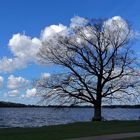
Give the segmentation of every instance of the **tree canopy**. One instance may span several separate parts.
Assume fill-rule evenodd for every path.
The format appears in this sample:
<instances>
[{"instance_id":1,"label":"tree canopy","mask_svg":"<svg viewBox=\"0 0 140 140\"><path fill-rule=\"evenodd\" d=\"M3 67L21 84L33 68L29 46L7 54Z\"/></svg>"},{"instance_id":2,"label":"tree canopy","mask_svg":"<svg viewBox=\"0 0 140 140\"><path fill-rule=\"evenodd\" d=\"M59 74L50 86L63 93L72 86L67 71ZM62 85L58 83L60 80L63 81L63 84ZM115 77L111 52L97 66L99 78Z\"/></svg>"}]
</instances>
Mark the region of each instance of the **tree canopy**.
<instances>
[{"instance_id":1,"label":"tree canopy","mask_svg":"<svg viewBox=\"0 0 140 140\"><path fill-rule=\"evenodd\" d=\"M60 66L65 68L62 72L53 74L49 77L39 79L36 84L39 93L48 104L54 103L56 102L61 104L75 104L88 103L93 105L95 109L94 116L94 120L101 120L101 105L103 101L109 101L116 100L127 101L124 99L135 99L139 95L140 75L138 68L137 58L135 57L133 49L131 47L131 41L133 38L133 32L129 24L125 20L117 16L110 19L104 20L97 20L83 19L79 25L74 25L59 32L54 34L51 38L44 39L43 46L38 54L39 62L47 66L49 63Z\"/></svg>"}]
</instances>

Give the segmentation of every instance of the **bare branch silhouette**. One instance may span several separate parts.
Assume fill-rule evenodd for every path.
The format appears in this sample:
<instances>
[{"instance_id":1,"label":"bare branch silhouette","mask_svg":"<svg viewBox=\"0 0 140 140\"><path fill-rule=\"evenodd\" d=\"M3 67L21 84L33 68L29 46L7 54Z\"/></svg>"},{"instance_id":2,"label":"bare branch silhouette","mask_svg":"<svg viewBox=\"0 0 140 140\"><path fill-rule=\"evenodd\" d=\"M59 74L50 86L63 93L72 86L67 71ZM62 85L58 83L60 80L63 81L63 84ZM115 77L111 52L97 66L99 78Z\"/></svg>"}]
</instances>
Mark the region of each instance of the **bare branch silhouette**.
<instances>
[{"instance_id":1,"label":"bare branch silhouette","mask_svg":"<svg viewBox=\"0 0 140 140\"><path fill-rule=\"evenodd\" d=\"M120 100L129 97L133 98L139 95L140 75L137 64L136 59L130 47L129 43L131 40L131 28L124 20L120 22L115 21L110 21L96 20L94 24L94 19L91 24L90 20L89 23L83 27L74 28L69 36L65 36L57 34L57 37L48 41L43 42L43 46L38 54L39 59L41 64L46 64L50 63L61 66L65 68L65 72L57 74L52 75L46 79L39 79L36 84L38 91L38 93L42 95L44 102L45 100L49 105L50 103L55 104L56 102L62 104L71 104L88 103L93 105L95 109L93 120L101 120L101 107L102 101L116 99Z\"/></svg>"}]
</instances>

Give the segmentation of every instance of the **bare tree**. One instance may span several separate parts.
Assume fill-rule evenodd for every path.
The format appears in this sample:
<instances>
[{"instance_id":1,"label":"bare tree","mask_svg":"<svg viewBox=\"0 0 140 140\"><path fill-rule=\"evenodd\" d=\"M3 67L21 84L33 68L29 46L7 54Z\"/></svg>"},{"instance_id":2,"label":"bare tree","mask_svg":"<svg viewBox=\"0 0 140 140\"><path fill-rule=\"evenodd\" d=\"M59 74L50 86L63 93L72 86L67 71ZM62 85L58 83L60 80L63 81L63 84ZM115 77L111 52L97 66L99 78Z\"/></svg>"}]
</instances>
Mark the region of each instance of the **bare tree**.
<instances>
[{"instance_id":1,"label":"bare tree","mask_svg":"<svg viewBox=\"0 0 140 140\"><path fill-rule=\"evenodd\" d=\"M54 38L43 42L43 46L38 54L40 62L44 64L48 65L49 62L56 65L60 66L65 69L62 72L52 75L46 79L47 78L43 78L37 81L37 87L44 100L45 100L49 103L67 103L71 104L88 103L94 105L94 115L93 120L102 121L101 110L102 101L116 99L124 99L128 97L134 98L137 95L139 95L139 73L136 58L133 54L133 52L130 47L130 43L132 36L132 32L129 25L124 20L120 18L121 19L112 19L104 21L98 20L89 21L86 25L78 27L72 28L69 35L57 34Z\"/></svg>"}]
</instances>

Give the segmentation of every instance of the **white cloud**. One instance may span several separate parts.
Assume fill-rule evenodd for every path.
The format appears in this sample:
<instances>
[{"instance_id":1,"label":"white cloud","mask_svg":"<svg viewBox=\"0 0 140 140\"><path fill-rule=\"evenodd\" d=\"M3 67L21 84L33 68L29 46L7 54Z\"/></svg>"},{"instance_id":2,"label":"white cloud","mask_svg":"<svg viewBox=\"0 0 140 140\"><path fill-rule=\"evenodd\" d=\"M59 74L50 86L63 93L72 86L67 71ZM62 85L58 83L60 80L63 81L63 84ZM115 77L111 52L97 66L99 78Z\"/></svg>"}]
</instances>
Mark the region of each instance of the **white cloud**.
<instances>
[{"instance_id":1,"label":"white cloud","mask_svg":"<svg viewBox=\"0 0 140 140\"><path fill-rule=\"evenodd\" d=\"M107 26L107 28L111 28L111 30L113 29L124 28L122 29L126 28L127 30L128 27L126 22L122 17L118 16L115 16L105 21L105 26Z\"/></svg>"},{"instance_id":2,"label":"white cloud","mask_svg":"<svg viewBox=\"0 0 140 140\"><path fill-rule=\"evenodd\" d=\"M49 73L42 73L41 76L42 79L46 79L50 77L52 75Z\"/></svg>"},{"instance_id":3,"label":"white cloud","mask_svg":"<svg viewBox=\"0 0 140 140\"><path fill-rule=\"evenodd\" d=\"M37 96L37 92L36 88L31 88L33 89L28 89L26 90L26 94L21 96L24 98L32 98Z\"/></svg>"},{"instance_id":4,"label":"white cloud","mask_svg":"<svg viewBox=\"0 0 140 140\"><path fill-rule=\"evenodd\" d=\"M1 75L0 77L0 87L4 86L3 85L4 79Z\"/></svg>"},{"instance_id":5,"label":"white cloud","mask_svg":"<svg viewBox=\"0 0 140 140\"><path fill-rule=\"evenodd\" d=\"M5 94L6 98L7 96L10 97L17 97L19 94L19 92L16 88L15 90L11 90L6 93Z\"/></svg>"},{"instance_id":6,"label":"white cloud","mask_svg":"<svg viewBox=\"0 0 140 140\"><path fill-rule=\"evenodd\" d=\"M70 26L69 27L62 25L64 24L53 25L47 26L41 33L40 38L35 37L33 38L30 37L19 33L18 34L14 34L11 39L10 39L8 44L9 48L13 55L13 57L9 58L8 57L4 57L1 59L0 60L0 72L11 72L17 69L21 69L26 67L28 64L29 63L36 63L38 58L36 54L40 51L39 50L42 46L42 41L43 43L46 41L50 42L50 40L52 40L51 43L56 43L59 36L60 35L64 36L64 37L70 34L71 34L71 29L76 27L80 27L86 25L88 22L88 20L82 17L78 16L74 16L71 20ZM117 31L118 27L123 29L122 31L122 35L123 37L123 30L127 30L127 24L124 19L119 16L115 16L111 18L104 22L105 32L107 32L107 30ZM77 39L79 40L76 41L81 43L81 40ZM83 32L87 35L91 35L85 32Z\"/></svg>"},{"instance_id":7,"label":"white cloud","mask_svg":"<svg viewBox=\"0 0 140 140\"><path fill-rule=\"evenodd\" d=\"M37 38L33 38L32 40L29 36L18 34L14 34L12 38L10 39L9 44L8 43L10 49L14 56L20 58L21 60L23 59L25 61L32 61L30 60L34 61L35 58L36 60L36 55L39 50L39 49L41 46L41 41Z\"/></svg>"},{"instance_id":8,"label":"white cloud","mask_svg":"<svg viewBox=\"0 0 140 140\"><path fill-rule=\"evenodd\" d=\"M47 27L42 31L41 36L42 41L45 41L53 38L54 34L55 36L56 34L61 32L62 34L66 34L67 27L61 24L57 25L52 25L48 27Z\"/></svg>"},{"instance_id":9,"label":"white cloud","mask_svg":"<svg viewBox=\"0 0 140 140\"><path fill-rule=\"evenodd\" d=\"M57 35L55 34L58 33L67 29L67 27L61 24L57 25L52 25L48 27L47 27L42 31L41 35L41 39L35 38L37 37L32 38L28 36L20 34L21 33L15 34L13 35L11 39L10 39L8 44L9 48L13 55L13 57L12 58L4 57L1 59L0 60L0 72L11 72L17 69L21 69L26 67L30 61L32 64L32 62L36 63L37 62L37 58L36 54L40 51L39 50L42 46L42 42L43 40L47 40L52 39L53 35ZM63 34L67 34L65 33L63 32Z\"/></svg>"},{"instance_id":10,"label":"white cloud","mask_svg":"<svg viewBox=\"0 0 140 140\"><path fill-rule=\"evenodd\" d=\"M15 77L14 75L10 75L8 78L7 88L8 87L10 89L16 89L23 88L27 88L27 87L29 83L30 82L22 77Z\"/></svg>"},{"instance_id":11,"label":"white cloud","mask_svg":"<svg viewBox=\"0 0 140 140\"><path fill-rule=\"evenodd\" d=\"M16 69L20 69L26 67L26 63L25 60L17 58L9 58L5 57L1 59L0 62L0 72L10 72Z\"/></svg>"},{"instance_id":12,"label":"white cloud","mask_svg":"<svg viewBox=\"0 0 140 140\"><path fill-rule=\"evenodd\" d=\"M75 28L75 27L79 27L80 25L80 27L86 25L88 22L88 20L82 17L78 16L73 16L75 17L71 18L71 22L70 27Z\"/></svg>"},{"instance_id":13,"label":"white cloud","mask_svg":"<svg viewBox=\"0 0 140 140\"><path fill-rule=\"evenodd\" d=\"M129 27L127 23L122 17L118 16L115 16L109 19L104 22L103 26L104 30L103 28L106 37L110 38L110 40L114 40L118 42L118 44L123 42L126 38L130 38L130 39L134 37L134 33L133 31L129 29Z\"/></svg>"},{"instance_id":14,"label":"white cloud","mask_svg":"<svg viewBox=\"0 0 140 140\"><path fill-rule=\"evenodd\" d=\"M23 35L22 35L18 33L19 34L14 34L12 38L10 39L8 44L9 48L13 55L13 57L11 58L3 57L0 61L0 72L11 72L17 69L21 69L26 67L29 62L36 62L37 57L36 56L37 52L38 53L40 47L42 46L41 42L42 41L37 38L30 38L29 36Z\"/></svg>"}]
</instances>

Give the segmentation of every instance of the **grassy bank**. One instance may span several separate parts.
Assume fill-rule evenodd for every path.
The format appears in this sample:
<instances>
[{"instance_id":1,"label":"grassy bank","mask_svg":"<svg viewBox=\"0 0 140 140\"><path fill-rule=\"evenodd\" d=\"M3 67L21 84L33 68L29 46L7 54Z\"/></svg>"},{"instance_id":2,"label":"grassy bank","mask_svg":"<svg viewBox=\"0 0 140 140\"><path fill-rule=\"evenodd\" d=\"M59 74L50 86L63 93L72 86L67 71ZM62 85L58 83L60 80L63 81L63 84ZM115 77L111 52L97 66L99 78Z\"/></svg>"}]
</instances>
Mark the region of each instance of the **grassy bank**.
<instances>
[{"instance_id":1,"label":"grassy bank","mask_svg":"<svg viewBox=\"0 0 140 140\"><path fill-rule=\"evenodd\" d=\"M38 128L12 128L0 129L0 140L59 140L76 137L81 137L98 135L109 134L117 133L132 132L140 132L140 121L112 121L108 122L94 122L76 123L64 125L50 126Z\"/></svg>"},{"instance_id":2,"label":"grassy bank","mask_svg":"<svg viewBox=\"0 0 140 140\"><path fill-rule=\"evenodd\" d=\"M130 138L118 139L119 140L140 140L140 137L132 137Z\"/></svg>"}]
</instances>

